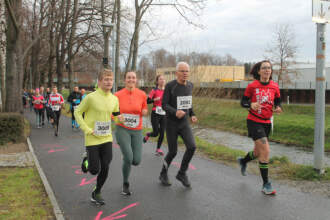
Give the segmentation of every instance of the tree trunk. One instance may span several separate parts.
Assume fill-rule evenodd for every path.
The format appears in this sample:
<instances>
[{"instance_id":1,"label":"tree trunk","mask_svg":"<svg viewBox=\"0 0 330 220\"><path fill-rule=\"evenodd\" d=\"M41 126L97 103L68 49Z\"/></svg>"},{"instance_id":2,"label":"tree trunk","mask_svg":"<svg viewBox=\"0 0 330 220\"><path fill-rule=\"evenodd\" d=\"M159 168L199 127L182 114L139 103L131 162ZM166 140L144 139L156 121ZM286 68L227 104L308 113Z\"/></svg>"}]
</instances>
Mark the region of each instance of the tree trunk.
<instances>
[{"instance_id":1,"label":"tree trunk","mask_svg":"<svg viewBox=\"0 0 330 220\"><path fill-rule=\"evenodd\" d=\"M12 10L12 15L15 19L17 23L15 24L13 18L7 12L7 26L6 37L7 41L6 50L6 95L5 112L20 112L22 109L21 91L22 87L22 70L23 68L21 42L21 34L19 30L20 18L21 13L22 1L20 0L9 2ZM8 6L7 9L8 12Z\"/></svg>"},{"instance_id":2,"label":"tree trunk","mask_svg":"<svg viewBox=\"0 0 330 220\"><path fill-rule=\"evenodd\" d=\"M116 24L116 42L115 59L115 91L117 91L118 85L118 83L120 79L120 69L119 65L120 47L120 34L121 28L120 30L121 14L121 4L120 0L117 0L116 5L117 9L116 10L117 15Z\"/></svg>"}]
</instances>

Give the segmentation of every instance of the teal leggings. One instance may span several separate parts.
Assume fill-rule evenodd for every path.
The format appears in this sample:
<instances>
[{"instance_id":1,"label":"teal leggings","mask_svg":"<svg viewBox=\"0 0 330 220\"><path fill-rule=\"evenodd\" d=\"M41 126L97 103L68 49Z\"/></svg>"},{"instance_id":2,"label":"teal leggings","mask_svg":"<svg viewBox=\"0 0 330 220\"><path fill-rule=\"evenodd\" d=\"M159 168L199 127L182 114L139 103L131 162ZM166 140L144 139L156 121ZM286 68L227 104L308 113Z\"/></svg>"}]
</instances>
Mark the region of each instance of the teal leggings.
<instances>
[{"instance_id":1,"label":"teal leggings","mask_svg":"<svg viewBox=\"0 0 330 220\"><path fill-rule=\"evenodd\" d=\"M130 174L131 166L132 165L136 166L140 164L141 160L142 150L142 141L143 139L142 134L142 130L131 130L124 128L120 126L116 126L115 134L118 145L119 144L121 151L123 155L123 166L122 164L123 179L124 183L128 183L128 179Z\"/></svg>"}]
</instances>

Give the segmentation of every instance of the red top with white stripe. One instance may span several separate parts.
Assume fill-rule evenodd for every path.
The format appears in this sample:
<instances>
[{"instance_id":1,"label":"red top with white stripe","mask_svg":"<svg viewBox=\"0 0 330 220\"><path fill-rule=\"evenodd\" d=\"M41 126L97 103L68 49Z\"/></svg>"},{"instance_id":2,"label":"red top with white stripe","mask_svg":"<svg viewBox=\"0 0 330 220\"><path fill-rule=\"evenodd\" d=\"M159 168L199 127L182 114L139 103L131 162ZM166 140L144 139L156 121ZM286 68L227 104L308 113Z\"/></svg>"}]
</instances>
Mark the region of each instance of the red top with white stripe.
<instances>
[{"instance_id":1,"label":"red top with white stripe","mask_svg":"<svg viewBox=\"0 0 330 220\"><path fill-rule=\"evenodd\" d=\"M58 93L54 94L55 93L51 93L49 96L49 103L51 106L55 105L59 105L64 103L64 100L62 95Z\"/></svg>"},{"instance_id":2,"label":"red top with white stripe","mask_svg":"<svg viewBox=\"0 0 330 220\"><path fill-rule=\"evenodd\" d=\"M159 97L160 97L160 100L157 100L153 102L153 106L152 110L154 111L156 110L156 106L160 106L161 108L162 104L162 100L164 92L165 91L158 88L155 88L150 92L148 97L151 99L155 99Z\"/></svg>"},{"instance_id":3,"label":"red top with white stripe","mask_svg":"<svg viewBox=\"0 0 330 220\"><path fill-rule=\"evenodd\" d=\"M40 95L38 96L32 96L33 100L34 108L37 109L43 109L43 105L44 97Z\"/></svg>"},{"instance_id":4,"label":"red top with white stripe","mask_svg":"<svg viewBox=\"0 0 330 220\"><path fill-rule=\"evenodd\" d=\"M250 109L247 119L250 120L260 123L271 123L270 118L271 118L273 113L274 99L276 98L280 98L280 92L278 84L270 80L269 84L265 85L264 85L257 80L255 80L247 86L244 95L250 98L251 102L257 102L261 104L261 109L256 111L251 108Z\"/></svg>"}]
</instances>

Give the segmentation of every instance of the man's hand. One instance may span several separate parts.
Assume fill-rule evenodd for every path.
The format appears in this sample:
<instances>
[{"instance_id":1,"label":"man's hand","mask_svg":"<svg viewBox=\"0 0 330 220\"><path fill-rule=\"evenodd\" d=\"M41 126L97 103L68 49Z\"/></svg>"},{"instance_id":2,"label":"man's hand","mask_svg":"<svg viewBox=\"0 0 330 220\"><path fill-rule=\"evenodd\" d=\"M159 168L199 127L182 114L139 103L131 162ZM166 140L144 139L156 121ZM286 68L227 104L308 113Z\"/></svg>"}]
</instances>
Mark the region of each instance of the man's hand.
<instances>
[{"instance_id":1,"label":"man's hand","mask_svg":"<svg viewBox=\"0 0 330 220\"><path fill-rule=\"evenodd\" d=\"M191 119L192 123L196 123L198 120L196 116L192 116Z\"/></svg>"},{"instance_id":2,"label":"man's hand","mask_svg":"<svg viewBox=\"0 0 330 220\"><path fill-rule=\"evenodd\" d=\"M282 110L280 106L277 106L274 111L274 113L280 114L281 112L282 114Z\"/></svg>"},{"instance_id":3,"label":"man's hand","mask_svg":"<svg viewBox=\"0 0 330 220\"><path fill-rule=\"evenodd\" d=\"M176 117L179 119L183 118L185 115L187 113L181 110L177 110L176 113Z\"/></svg>"}]
</instances>

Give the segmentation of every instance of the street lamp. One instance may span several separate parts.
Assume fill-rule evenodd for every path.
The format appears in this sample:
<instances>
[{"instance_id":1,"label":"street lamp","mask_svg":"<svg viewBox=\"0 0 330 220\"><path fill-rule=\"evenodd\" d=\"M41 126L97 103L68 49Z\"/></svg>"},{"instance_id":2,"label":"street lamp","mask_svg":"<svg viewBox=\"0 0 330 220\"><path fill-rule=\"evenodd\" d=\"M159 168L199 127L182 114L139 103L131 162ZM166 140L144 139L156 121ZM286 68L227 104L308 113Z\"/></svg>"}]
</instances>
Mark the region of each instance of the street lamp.
<instances>
[{"instance_id":1,"label":"street lamp","mask_svg":"<svg viewBox=\"0 0 330 220\"><path fill-rule=\"evenodd\" d=\"M110 45L109 44L109 36L111 28L112 30L111 40L112 42L112 66L111 64L113 75L114 73L113 79L115 83L116 78L115 67L115 24L113 23L107 24L109 23L103 23L102 25L103 29L104 39L104 49L103 64L105 68L108 67L109 63L109 55L110 57L109 49ZM116 92L116 86L114 82L113 87L113 92ZM108 31L105 30L109 29L108 30Z\"/></svg>"}]
</instances>

